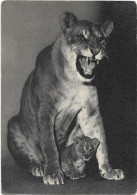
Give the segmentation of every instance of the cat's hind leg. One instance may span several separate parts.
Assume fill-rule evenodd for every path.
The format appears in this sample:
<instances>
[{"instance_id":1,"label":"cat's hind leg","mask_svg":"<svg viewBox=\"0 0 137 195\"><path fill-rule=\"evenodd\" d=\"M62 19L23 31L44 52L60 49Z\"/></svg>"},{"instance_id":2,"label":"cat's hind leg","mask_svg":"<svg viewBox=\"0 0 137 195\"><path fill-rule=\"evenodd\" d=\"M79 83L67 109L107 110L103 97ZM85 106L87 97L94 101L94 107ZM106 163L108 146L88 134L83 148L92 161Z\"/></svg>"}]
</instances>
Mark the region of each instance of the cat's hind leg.
<instances>
[{"instance_id":1,"label":"cat's hind leg","mask_svg":"<svg viewBox=\"0 0 137 195\"><path fill-rule=\"evenodd\" d=\"M27 170L33 174L31 175L38 176L43 176L44 169L42 164L43 158L42 154L36 143L31 139L25 136L22 132L20 126L20 120L19 116L15 116L9 120L8 126L8 130L7 141L9 150L14 159L19 166L29 169Z\"/></svg>"}]
</instances>

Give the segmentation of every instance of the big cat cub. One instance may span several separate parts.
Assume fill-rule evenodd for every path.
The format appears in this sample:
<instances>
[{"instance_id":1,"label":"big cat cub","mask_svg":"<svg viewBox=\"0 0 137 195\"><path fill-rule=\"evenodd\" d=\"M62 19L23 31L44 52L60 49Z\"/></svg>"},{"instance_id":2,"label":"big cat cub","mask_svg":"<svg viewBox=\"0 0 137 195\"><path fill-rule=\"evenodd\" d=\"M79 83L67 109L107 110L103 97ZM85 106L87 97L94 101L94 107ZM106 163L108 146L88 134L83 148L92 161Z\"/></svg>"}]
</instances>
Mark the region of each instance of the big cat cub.
<instances>
[{"instance_id":1,"label":"big cat cub","mask_svg":"<svg viewBox=\"0 0 137 195\"><path fill-rule=\"evenodd\" d=\"M101 116L99 109L98 97L96 87L92 83L95 77L95 72L96 66L102 58L106 56L105 49L106 43L106 39L111 33L113 28L113 24L111 21L107 21L100 26L86 20L79 21L74 14L66 12L60 17L60 22L62 30L62 34L55 40L53 44L47 47L40 52L36 60L36 66L29 76L24 86L21 99L21 104L19 114L10 119L8 125L8 147L13 157L18 164L24 167L35 176L42 176L44 184L54 185L63 184L64 177L61 169L60 154L61 150L72 143L75 137L84 135L92 139L96 138L101 142L96 153L100 175L104 178L110 180L120 180L124 178L124 174L122 170L118 169L112 169L109 162L108 157L105 134Z\"/></svg>"}]
</instances>

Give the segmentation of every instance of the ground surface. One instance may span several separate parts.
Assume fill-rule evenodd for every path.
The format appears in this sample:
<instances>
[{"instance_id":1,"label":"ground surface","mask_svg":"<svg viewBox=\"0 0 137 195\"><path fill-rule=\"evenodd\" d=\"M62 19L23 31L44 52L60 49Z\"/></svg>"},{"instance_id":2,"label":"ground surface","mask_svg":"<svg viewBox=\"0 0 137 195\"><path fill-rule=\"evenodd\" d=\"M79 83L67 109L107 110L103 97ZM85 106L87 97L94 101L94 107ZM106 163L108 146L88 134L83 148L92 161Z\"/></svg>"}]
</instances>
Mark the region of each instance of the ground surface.
<instances>
[{"instance_id":1,"label":"ground surface","mask_svg":"<svg viewBox=\"0 0 137 195\"><path fill-rule=\"evenodd\" d=\"M101 178L97 173L91 175L91 171L87 170L88 174L87 178L79 180L71 180L67 179L65 182L65 185L57 186L47 186L42 183L42 178L37 178L30 175L27 171L22 169L15 164L9 167L3 166L2 171L2 185L3 193L6 194L10 193L15 194L135 194L135 181L133 178L129 177L122 181L108 181L104 179Z\"/></svg>"}]
</instances>

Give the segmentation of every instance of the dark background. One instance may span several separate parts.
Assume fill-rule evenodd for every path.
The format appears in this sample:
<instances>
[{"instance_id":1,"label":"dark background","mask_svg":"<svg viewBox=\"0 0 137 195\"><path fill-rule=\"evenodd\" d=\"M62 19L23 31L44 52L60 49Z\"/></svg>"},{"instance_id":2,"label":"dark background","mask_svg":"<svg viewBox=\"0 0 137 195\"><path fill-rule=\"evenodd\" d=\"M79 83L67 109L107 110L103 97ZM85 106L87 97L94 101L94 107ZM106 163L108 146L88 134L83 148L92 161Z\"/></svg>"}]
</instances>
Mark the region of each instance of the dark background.
<instances>
[{"instance_id":1,"label":"dark background","mask_svg":"<svg viewBox=\"0 0 137 195\"><path fill-rule=\"evenodd\" d=\"M108 51L110 54L109 63L103 62L98 69L98 82L97 82L100 104L106 132L109 153L114 155L110 155L111 164L117 167L121 166L126 172L133 174L135 173L135 167L136 133L136 115L135 104L136 100L135 96L136 90L136 40L136 8L134 2L106 2L105 7L103 11L105 16L111 18L114 23L114 29L110 37L108 47Z\"/></svg>"},{"instance_id":2,"label":"dark background","mask_svg":"<svg viewBox=\"0 0 137 195\"><path fill-rule=\"evenodd\" d=\"M132 2L123 1L125 2L38 2L6 2L2 4L2 171L3 191L10 193L77 193L102 193L125 193L135 193L135 168L136 132L135 94L136 84L136 42L136 4ZM112 181L107 181L100 178L98 174L97 163L94 159L87 166L87 172L88 176L85 180L73 181L67 180L65 187L47 187L41 183L41 179L32 177L28 173L17 166L10 155L7 148L6 141L7 129L6 127L8 119L19 111L19 105L22 88L27 77L34 67L36 57L40 50L49 44L53 42L60 30L58 19L60 15L64 11L72 11L80 19L86 19L101 23L107 19L111 19L114 23L114 29L109 39L107 51L110 55L109 62L105 59L99 65L96 72L96 83L98 90L101 113L103 118L107 141L110 162L113 168L119 168L123 169L126 175L126 180L118 182Z\"/></svg>"}]
</instances>

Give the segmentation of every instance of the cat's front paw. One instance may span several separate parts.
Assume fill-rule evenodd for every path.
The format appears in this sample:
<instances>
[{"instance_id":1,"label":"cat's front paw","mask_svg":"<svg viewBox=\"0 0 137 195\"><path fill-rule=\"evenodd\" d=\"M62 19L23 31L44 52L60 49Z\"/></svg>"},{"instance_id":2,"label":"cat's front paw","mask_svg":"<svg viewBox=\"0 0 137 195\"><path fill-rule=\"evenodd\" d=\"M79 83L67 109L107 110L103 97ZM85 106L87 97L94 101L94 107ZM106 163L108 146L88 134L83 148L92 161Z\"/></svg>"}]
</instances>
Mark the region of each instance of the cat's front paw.
<instances>
[{"instance_id":1,"label":"cat's front paw","mask_svg":"<svg viewBox=\"0 0 137 195\"><path fill-rule=\"evenodd\" d=\"M100 172L101 176L106 179L111 180L122 180L126 177L125 176L124 172L120 169L111 169L110 172L106 173L104 173Z\"/></svg>"},{"instance_id":2,"label":"cat's front paw","mask_svg":"<svg viewBox=\"0 0 137 195\"><path fill-rule=\"evenodd\" d=\"M44 184L51 185L55 185L64 184L64 177L63 173L60 168L59 166L46 166L44 169L44 173L43 180Z\"/></svg>"}]
</instances>

